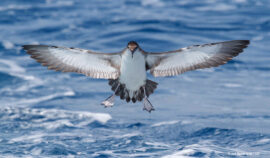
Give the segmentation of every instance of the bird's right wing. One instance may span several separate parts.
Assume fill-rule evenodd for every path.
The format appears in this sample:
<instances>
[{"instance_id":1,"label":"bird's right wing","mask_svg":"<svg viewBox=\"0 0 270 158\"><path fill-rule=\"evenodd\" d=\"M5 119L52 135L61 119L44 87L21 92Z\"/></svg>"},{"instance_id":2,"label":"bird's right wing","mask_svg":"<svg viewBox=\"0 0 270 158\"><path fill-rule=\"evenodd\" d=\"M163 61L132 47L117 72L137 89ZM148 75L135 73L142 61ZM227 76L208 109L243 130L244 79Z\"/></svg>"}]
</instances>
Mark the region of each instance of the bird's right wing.
<instances>
[{"instance_id":1,"label":"bird's right wing","mask_svg":"<svg viewBox=\"0 0 270 158\"><path fill-rule=\"evenodd\" d=\"M214 43L200 45L196 45L169 52L155 53L149 53L145 52L146 56L146 62L147 67L152 75L156 77L161 76L161 77L166 76L173 76L192 70L205 68L214 67L224 64L243 51L244 48L246 48L250 41L246 40L233 40L235 41L230 41Z\"/></svg>"},{"instance_id":2,"label":"bird's right wing","mask_svg":"<svg viewBox=\"0 0 270 158\"><path fill-rule=\"evenodd\" d=\"M48 66L48 69L53 69L58 71L67 72L74 72L81 73L87 76L94 78L114 79L118 78L120 73L121 53L96 53L89 50L80 49L76 48L72 48L52 46L42 45L24 45L23 48L33 58L44 66Z\"/></svg>"}]
</instances>

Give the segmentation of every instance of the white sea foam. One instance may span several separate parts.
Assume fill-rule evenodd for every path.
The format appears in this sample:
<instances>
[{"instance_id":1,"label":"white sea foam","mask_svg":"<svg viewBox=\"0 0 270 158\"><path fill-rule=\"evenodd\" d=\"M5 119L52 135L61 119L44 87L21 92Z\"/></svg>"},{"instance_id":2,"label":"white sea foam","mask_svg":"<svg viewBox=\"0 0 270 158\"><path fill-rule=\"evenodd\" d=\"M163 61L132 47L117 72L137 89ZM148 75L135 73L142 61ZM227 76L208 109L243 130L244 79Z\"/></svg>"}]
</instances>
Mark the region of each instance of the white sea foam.
<instances>
[{"instance_id":1,"label":"white sea foam","mask_svg":"<svg viewBox=\"0 0 270 158\"><path fill-rule=\"evenodd\" d=\"M31 154L34 155L40 155L42 153L42 149L40 148L34 148L31 150Z\"/></svg>"},{"instance_id":2,"label":"white sea foam","mask_svg":"<svg viewBox=\"0 0 270 158\"><path fill-rule=\"evenodd\" d=\"M204 69L199 69L195 71L208 72L214 72L216 70L213 68L208 68Z\"/></svg>"},{"instance_id":3,"label":"white sea foam","mask_svg":"<svg viewBox=\"0 0 270 158\"><path fill-rule=\"evenodd\" d=\"M54 0L47 0L45 1L47 5L45 6L71 6L75 3L74 2L69 0L66 0L62 1L64 0L59 1L59 0L58 1Z\"/></svg>"},{"instance_id":4,"label":"white sea foam","mask_svg":"<svg viewBox=\"0 0 270 158\"><path fill-rule=\"evenodd\" d=\"M75 156L74 155L70 155L70 154L65 157L70 158L75 158ZM76 153L79 155L80 155L80 152Z\"/></svg>"},{"instance_id":5,"label":"white sea foam","mask_svg":"<svg viewBox=\"0 0 270 158\"><path fill-rule=\"evenodd\" d=\"M146 145L153 146L156 148L167 148L171 146L172 144L169 145L164 143L158 142L145 142Z\"/></svg>"},{"instance_id":6,"label":"white sea foam","mask_svg":"<svg viewBox=\"0 0 270 158\"><path fill-rule=\"evenodd\" d=\"M73 1L65 0L66 1L62 0L46 0L45 2L46 4L44 5L43 3L34 5L16 5L12 4L10 5L0 6L0 11L4 11L17 10L25 10L37 7L42 8L53 8L57 7L70 6L74 5L74 2Z\"/></svg>"},{"instance_id":7,"label":"white sea foam","mask_svg":"<svg viewBox=\"0 0 270 158\"><path fill-rule=\"evenodd\" d=\"M141 2L142 6L151 6L160 7L164 6L164 3L162 1L158 0L142 0Z\"/></svg>"},{"instance_id":8,"label":"white sea foam","mask_svg":"<svg viewBox=\"0 0 270 158\"><path fill-rule=\"evenodd\" d=\"M75 92L71 90L61 93L57 93L48 95L47 96L37 97L31 99L27 98L29 99L21 99L18 101L9 103L9 104L18 105L18 106L23 105L35 104L41 102L53 99L58 97L65 96L74 96L75 94Z\"/></svg>"},{"instance_id":9,"label":"white sea foam","mask_svg":"<svg viewBox=\"0 0 270 158\"><path fill-rule=\"evenodd\" d=\"M38 86L44 84L44 83L41 79L36 77L32 75L28 75L26 72L26 69L19 65L15 62L10 60L4 59L0 59L0 71L8 74L15 77L20 78L26 81L30 81L29 82L28 84L24 84L14 88L15 87L6 87L1 89L1 91L5 91L15 93L13 92L18 92L27 91L32 88L36 86ZM25 58L19 58L22 60Z\"/></svg>"},{"instance_id":10,"label":"white sea foam","mask_svg":"<svg viewBox=\"0 0 270 158\"><path fill-rule=\"evenodd\" d=\"M194 156L189 156L187 155L191 155L195 153L195 151L191 149L186 149L184 150L183 150L173 153L170 155L163 156L162 158L190 158Z\"/></svg>"},{"instance_id":11,"label":"white sea foam","mask_svg":"<svg viewBox=\"0 0 270 158\"><path fill-rule=\"evenodd\" d=\"M142 134L138 132L133 132L135 133L130 133L122 135L121 137L132 137L137 136Z\"/></svg>"},{"instance_id":12,"label":"white sea foam","mask_svg":"<svg viewBox=\"0 0 270 158\"><path fill-rule=\"evenodd\" d=\"M235 88L242 87L242 85L241 84L231 83L225 83L224 86L226 87Z\"/></svg>"},{"instance_id":13,"label":"white sea foam","mask_svg":"<svg viewBox=\"0 0 270 158\"><path fill-rule=\"evenodd\" d=\"M154 127L166 125L170 125L178 123L180 121L174 120L172 121L166 121L153 124L152 127Z\"/></svg>"},{"instance_id":14,"label":"white sea foam","mask_svg":"<svg viewBox=\"0 0 270 158\"><path fill-rule=\"evenodd\" d=\"M262 139L261 139L256 142L259 144L261 144L270 143L270 139L266 138Z\"/></svg>"},{"instance_id":15,"label":"white sea foam","mask_svg":"<svg viewBox=\"0 0 270 158\"><path fill-rule=\"evenodd\" d=\"M232 10L236 9L236 6L223 3L217 3L219 4L212 5L202 6L194 8L199 11L225 11Z\"/></svg>"},{"instance_id":16,"label":"white sea foam","mask_svg":"<svg viewBox=\"0 0 270 158\"><path fill-rule=\"evenodd\" d=\"M42 127L46 127L44 128L51 130L49 129L54 129L66 126L68 127L72 127L76 126L72 123L71 123L69 119L61 119L53 121L53 123L49 122L46 122L42 124Z\"/></svg>"},{"instance_id":17,"label":"white sea foam","mask_svg":"<svg viewBox=\"0 0 270 158\"><path fill-rule=\"evenodd\" d=\"M264 36L260 35L258 36L256 36L251 39L254 41L259 41L263 40Z\"/></svg>"},{"instance_id":18,"label":"white sea foam","mask_svg":"<svg viewBox=\"0 0 270 158\"><path fill-rule=\"evenodd\" d=\"M118 138L127 138L136 136L143 135L139 132L134 132L130 133L121 135L115 135L109 137Z\"/></svg>"},{"instance_id":19,"label":"white sea foam","mask_svg":"<svg viewBox=\"0 0 270 158\"><path fill-rule=\"evenodd\" d=\"M217 154L222 153L219 151L215 149L219 147L217 147L211 143L207 141L203 142L199 142L198 144L194 144L186 146L181 150L179 151L177 151L169 155L167 155L161 158L187 158L194 157L193 155L197 152L201 152L205 154L206 154L207 157L210 156L211 153L215 153Z\"/></svg>"},{"instance_id":20,"label":"white sea foam","mask_svg":"<svg viewBox=\"0 0 270 158\"><path fill-rule=\"evenodd\" d=\"M5 49L10 49L14 48L14 44L12 42L8 41L2 41L2 45L3 45Z\"/></svg>"},{"instance_id":21,"label":"white sea foam","mask_svg":"<svg viewBox=\"0 0 270 158\"><path fill-rule=\"evenodd\" d=\"M263 154L268 154L265 152L254 152L247 150L247 151L239 149L234 148L222 147L215 145L209 141L202 141L195 144L193 144L185 146L182 150L176 151L171 154L161 157L164 158L190 158L195 156L193 155L197 153L197 152L206 154L205 155L205 157L209 157L214 154L215 155L219 155L238 156L257 156Z\"/></svg>"},{"instance_id":22,"label":"white sea foam","mask_svg":"<svg viewBox=\"0 0 270 158\"><path fill-rule=\"evenodd\" d=\"M34 76L25 74L26 72L26 71L23 67L19 66L16 62L10 60L4 59L0 59L0 71L3 72L4 72L12 76L14 76L20 78L24 80L31 81L31 85L23 85L23 87L21 87L17 88L18 91L25 90L25 89L28 90L29 88L24 87L26 86L30 87L43 84L42 80ZM13 89L13 91L15 90L16 92L16 89Z\"/></svg>"},{"instance_id":23,"label":"white sea foam","mask_svg":"<svg viewBox=\"0 0 270 158\"><path fill-rule=\"evenodd\" d=\"M13 138L9 141L9 143L20 142L24 142L28 141L26 142L32 141L30 142L38 143L43 141L42 137L46 136L45 135L44 133L30 133L30 134L17 137Z\"/></svg>"},{"instance_id":24,"label":"white sea foam","mask_svg":"<svg viewBox=\"0 0 270 158\"><path fill-rule=\"evenodd\" d=\"M36 119L32 120L32 124L30 124L31 126L44 127L49 129L50 128L57 128L64 125L75 127L84 127L90 123L94 121L97 121L103 124L104 124L109 120L112 118L109 114L103 113L96 113L81 111L71 111L55 109L41 109L21 108L17 108L9 107L4 109L0 109L2 111L6 114L5 119L14 119L21 118L21 116L25 116L25 117L34 115L43 116L39 119ZM70 120L78 120L78 122L76 123L71 123ZM55 120L53 121L47 121L49 120ZM13 115L8 115L11 114Z\"/></svg>"},{"instance_id":25,"label":"white sea foam","mask_svg":"<svg viewBox=\"0 0 270 158\"><path fill-rule=\"evenodd\" d=\"M6 66L4 67L0 67L0 71L5 72L21 73L24 73L25 71L25 69L20 66L15 62L10 60L0 59L0 63Z\"/></svg>"},{"instance_id":26,"label":"white sea foam","mask_svg":"<svg viewBox=\"0 0 270 158\"><path fill-rule=\"evenodd\" d=\"M181 76L183 80L190 82L193 82L195 80L192 78L184 75L182 76Z\"/></svg>"},{"instance_id":27,"label":"white sea foam","mask_svg":"<svg viewBox=\"0 0 270 158\"><path fill-rule=\"evenodd\" d=\"M22 142L27 143L25 142L34 143L39 143L44 142L44 138L47 137L77 137L78 135L77 133L71 133L63 132L57 133L37 132L32 132L25 135L19 136L11 139L7 142L10 143L15 143ZM87 133L81 133L80 136L81 136L89 140L86 142L94 142L94 139L91 139L92 135ZM37 150L39 149L37 148L36 148Z\"/></svg>"},{"instance_id":28,"label":"white sea foam","mask_svg":"<svg viewBox=\"0 0 270 158\"><path fill-rule=\"evenodd\" d=\"M100 113L99 113L83 112L76 112L77 115L81 118L90 117L94 118L93 120L99 121L99 122L104 124L109 120L113 118L108 114ZM82 125L84 124L80 124L78 125Z\"/></svg>"},{"instance_id":29,"label":"white sea foam","mask_svg":"<svg viewBox=\"0 0 270 158\"><path fill-rule=\"evenodd\" d=\"M7 87L1 88L0 92L12 92L12 93L16 92L27 91L31 88L36 86L44 84L42 83L44 82L40 79L36 77L31 75L27 75L26 72L26 71L23 67L19 66L16 62L10 60L4 59L0 59L0 72L3 72L15 77L20 78L26 81L29 81L29 84L24 84L18 87Z\"/></svg>"},{"instance_id":30,"label":"white sea foam","mask_svg":"<svg viewBox=\"0 0 270 158\"><path fill-rule=\"evenodd\" d=\"M7 6L2 6L0 7L0 11L13 10L17 10L28 9L32 7L29 5L5 5Z\"/></svg>"},{"instance_id":31,"label":"white sea foam","mask_svg":"<svg viewBox=\"0 0 270 158\"><path fill-rule=\"evenodd\" d=\"M233 0L237 3L246 3L248 1L246 0Z\"/></svg>"},{"instance_id":32,"label":"white sea foam","mask_svg":"<svg viewBox=\"0 0 270 158\"><path fill-rule=\"evenodd\" d=\"M92 157L99 157L99 156L104 154L109 155L115 157L114 154L115 153L111 150L105 150L103 151L94 152L96 153L92 154Z\"/></svg>"}]
</instances>

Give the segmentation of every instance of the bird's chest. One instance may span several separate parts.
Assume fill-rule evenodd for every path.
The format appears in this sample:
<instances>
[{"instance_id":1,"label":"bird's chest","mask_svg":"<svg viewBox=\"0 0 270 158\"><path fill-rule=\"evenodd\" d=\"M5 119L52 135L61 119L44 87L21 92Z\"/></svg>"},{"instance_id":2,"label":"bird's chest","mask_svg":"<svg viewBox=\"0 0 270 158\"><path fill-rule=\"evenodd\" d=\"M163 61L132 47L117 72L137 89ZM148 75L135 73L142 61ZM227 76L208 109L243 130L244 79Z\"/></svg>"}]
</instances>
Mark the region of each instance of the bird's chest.
<instances>
[{"instance_id":1,"label":"bird's chest","mask_svg":"<svg viewBox=\"0 0 270 158\"><path fill-rule=\"evenodd\" d=\"M125 52L122 56L121 66L120 73L121 71L120 78L120 82L124 84L125 84L126 88L130 89L131 90L137 90L142 86L145 84L146 76L145 59L144 55L140 52L135 52L132 57L132 53L130 52Z\"/></svg>"}]
</instances>

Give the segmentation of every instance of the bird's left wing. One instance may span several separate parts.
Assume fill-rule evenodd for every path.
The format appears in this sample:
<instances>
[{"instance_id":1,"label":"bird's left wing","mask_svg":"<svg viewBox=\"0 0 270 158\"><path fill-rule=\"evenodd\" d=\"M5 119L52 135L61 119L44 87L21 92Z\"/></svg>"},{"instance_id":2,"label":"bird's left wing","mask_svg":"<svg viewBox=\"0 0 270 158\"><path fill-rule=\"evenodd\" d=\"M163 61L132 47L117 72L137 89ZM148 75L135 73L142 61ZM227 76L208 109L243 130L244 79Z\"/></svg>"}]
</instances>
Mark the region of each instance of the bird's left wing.
<instances>
[{"instance_id":1,"label":"bird's left wing","mask_svg":"<svg viewBox=\"0 0 270 158\"><path fill-rule=\"evenodd\" d=\"M87 50L75 48L59 47L55 46L39 45L24 45L23 48L33 58L44 66L48 66L48 69L53 69L58 71L67 72L74 72L81 73L87 76L94 78L114 79L118 78L120 73L121 53L98 53Z\"/></svg>"},{"instance_id":2,"label":"bird's left wing","mask_svg":"<svg viewBox=\"0 0 270 158\"><path fill-rule=\"evenodd\" d=\"M245 49L250 42L247 40L233 40L235 41L230 41L200 45L196 45L184 48L174 51L159 53L149 53L145 52L146 56L146 65L152 75L156 77L170 76L174 76L182 73L188 71L192 70L205 68L214 67L224 64L243 51L244 47Z\"/></svg>"}]
</instances>

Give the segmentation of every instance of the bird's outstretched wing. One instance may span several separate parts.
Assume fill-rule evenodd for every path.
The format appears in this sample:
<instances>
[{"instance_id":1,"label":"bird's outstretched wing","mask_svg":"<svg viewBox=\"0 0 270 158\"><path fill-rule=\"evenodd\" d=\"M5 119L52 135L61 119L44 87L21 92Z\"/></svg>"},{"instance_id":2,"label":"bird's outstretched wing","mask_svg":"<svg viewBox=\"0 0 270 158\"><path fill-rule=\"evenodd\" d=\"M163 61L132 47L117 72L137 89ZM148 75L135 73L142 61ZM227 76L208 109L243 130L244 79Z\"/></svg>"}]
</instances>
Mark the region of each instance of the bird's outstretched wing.
<instances>
[{"instance_id":1,"label":"bird's outstretched wing","mask_svg":"<svg viewBox=\"0 0 270 158\"><path fill-rule=\"evenodd\" d=\"M160 53L146 53L146 65L152 75L156 77L171 76L177 75L191 70L214 67L224 64L243 51L244 48L246 48L250 41L246 40L233 40L235 41L230 41L200 45L196 45L184 48L178 50Z\"/></svg>"},{"instance_id":2,"label":"bird's outstretched wing","mask_svg":"<svg viewBox=\"0 0 270 158\"><path fill-rule=\"evenodd\" d=\"M70 48L53 46L41 45L24 45L23 48L33 58L44 66L48 66L48 69L51 69L64 72L75 72L84 74L93 78L116 79L120 73L121 53L98 53L87 50L75 48Z\"/></svg>"}]
</instances>

